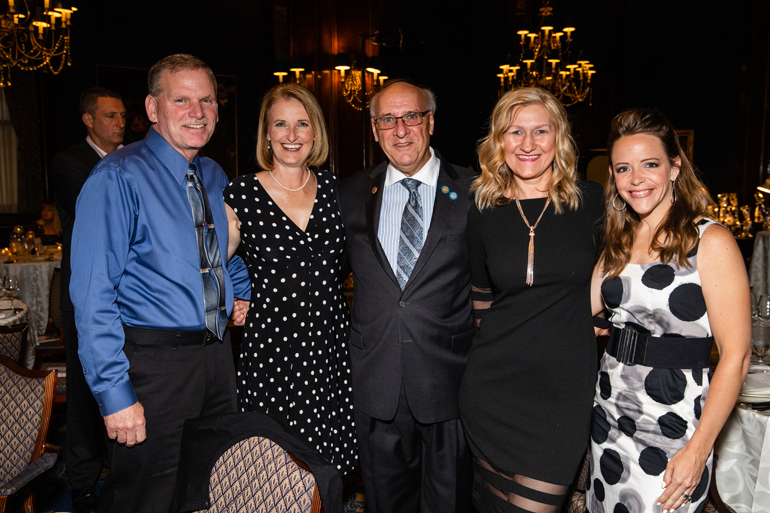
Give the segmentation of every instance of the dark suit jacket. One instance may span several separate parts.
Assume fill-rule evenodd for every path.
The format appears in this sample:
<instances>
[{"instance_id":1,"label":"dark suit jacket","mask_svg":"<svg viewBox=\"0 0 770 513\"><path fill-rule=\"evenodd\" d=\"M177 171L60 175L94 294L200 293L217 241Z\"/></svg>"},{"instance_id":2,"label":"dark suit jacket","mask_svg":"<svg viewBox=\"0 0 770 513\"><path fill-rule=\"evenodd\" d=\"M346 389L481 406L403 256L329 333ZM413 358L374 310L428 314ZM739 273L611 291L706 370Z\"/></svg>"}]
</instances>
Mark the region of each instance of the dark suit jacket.
<instances>
[{"instance_id":1,"label":"dark suit jacket","mask_svg":"<svg viewBox=\"0 0 770 513\"><path fill-rule=\"evenodd\" d=\"M468 189L476 175L473 171L451 165L435 153L441 163L431 224L422 251L406 286L402 292L377 237L387 162L358 173L339 185L339 206L345 226L347 253L354 276L354 296L350 339L355 407L374 418L390 421L396 413L402 381L411 411L420 423L433 423L458 418L458 390L466 362L466 355L475 332L470 294L469 258L466 232L467 214L472 201Z\"/></svg>"},{"instance_id":2,"label":"dark suit jacket","mask_svg":"<svg viewBox=\"0 0 770 513\"><path fill-rule=\"evenodd\" d=\"M83 186L91 171L100 160L99 156L84 138L81 143L66 149L56 154L52 162L53 185L57 208L62 225L63 245L63 252L61 266L61 307L63 311L73 311L69 290L69 286L71 274L70 261L70 249L75 213L76 200Z\"/></svg>"}]
</instances>

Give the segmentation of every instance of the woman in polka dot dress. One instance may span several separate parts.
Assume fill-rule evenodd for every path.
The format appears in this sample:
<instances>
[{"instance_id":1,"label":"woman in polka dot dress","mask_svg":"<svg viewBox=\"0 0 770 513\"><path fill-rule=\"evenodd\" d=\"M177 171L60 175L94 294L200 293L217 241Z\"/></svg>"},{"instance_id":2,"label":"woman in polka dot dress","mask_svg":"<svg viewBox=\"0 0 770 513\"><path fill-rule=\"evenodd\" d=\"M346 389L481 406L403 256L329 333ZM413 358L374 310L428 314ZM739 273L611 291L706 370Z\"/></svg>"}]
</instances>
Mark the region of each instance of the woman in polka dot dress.
<instances>
[{"instance_id":1,"label":"woman in polka dot dress","mask_svg":"<svg viewBox=\"0 0 770 513\"><path fill-rule=\"evenodd\" d=\"M285 421L299 438L315 448L344 474L352 469L357 461L348 346L349 314L342 286L342 265L345 240L343 227L335 198L336 178L331 173L308 167L324 163L328 155L328 138L320 106L309 91L295 84L283 84L271 89L263 100L260 116L257 159L264 171L235 179L223 192L230 224L229 257L242 242L252 282L251 301L245 324L237 377L239 402L242 410L266 413Z\"/></svg>"},{"instance_id":2,"label":"woman in polka dot dress","mask_svg":"<svg viewBox=\"0 0 770 513\"><path fill-rule=\"evenodd\" d=\"M678 143L677 135L665 116L654 110L637 109L619 114L612 123L608 145L610 160L610 181L606 191L607 215L605 248L595 272L592 292L595 311L601 309L601 298L611 314L611 338L601 364L594 405L587 504L590 513L685 511L702 512L711 476L713 444L731 410L748 368L750 332L749 286L741 254L730 231L704 216L708 198ZM715 340L721 359L712 377L709 367L711 345Z\"/></svg>"}]
</instances>

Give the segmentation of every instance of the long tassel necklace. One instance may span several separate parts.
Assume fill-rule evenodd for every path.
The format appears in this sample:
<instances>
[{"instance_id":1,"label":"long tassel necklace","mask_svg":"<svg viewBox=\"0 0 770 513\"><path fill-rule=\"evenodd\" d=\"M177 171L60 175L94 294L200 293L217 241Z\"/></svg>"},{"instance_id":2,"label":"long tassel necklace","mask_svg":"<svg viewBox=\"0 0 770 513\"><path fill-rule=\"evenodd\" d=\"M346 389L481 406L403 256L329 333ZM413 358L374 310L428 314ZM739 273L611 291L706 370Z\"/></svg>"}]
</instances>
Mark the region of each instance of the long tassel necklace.
<instances>
[{"instance_id":1,"label":"long tassel necklace","mask_svg":"<svg viewBox=\"0 0 770 513\"><path fill-rule=\"evenodd\" d=\"M534 281L533 279L534 273L534 244L535 230L546 210L550 202L550 197L548 197L543 210L534 225L530 225L521 207L518 197L514 197L520 214L529 230L529 240L528 251L527 268L526 283L528 286L532 286Z\"/></svg>"}]
</instances>

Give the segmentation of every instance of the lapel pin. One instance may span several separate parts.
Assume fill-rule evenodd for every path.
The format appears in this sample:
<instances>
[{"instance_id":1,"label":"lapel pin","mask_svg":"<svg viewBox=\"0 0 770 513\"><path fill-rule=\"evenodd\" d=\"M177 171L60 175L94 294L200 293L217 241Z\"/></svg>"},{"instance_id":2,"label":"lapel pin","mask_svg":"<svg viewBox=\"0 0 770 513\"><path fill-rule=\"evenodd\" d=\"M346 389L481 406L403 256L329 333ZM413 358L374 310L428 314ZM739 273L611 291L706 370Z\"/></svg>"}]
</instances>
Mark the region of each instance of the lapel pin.
<instances>
[{"instance_id":1,"label":"lapel pin","mask_svg":"<svg viewBox=\"0 0 770 513\"><path fill-rule=\"evenodd\" d=\"M373 187L372 192L371 190L372 194L375 194L376 193L378 189L377 187Z\"/></svg>"},{"instance_id":2,"label":"lapel pin","mask_svg":"<svg viewBox=\"0 0 770 513\"><path fill-rule=\"evenodd\" d=\"M451 192L449 195L450 199L455 200L456 200L458 196L456 192Z\"/></svg>"},{"instance_id":3,"label":"lapel pin","mask_svg":"<svg viewBox=\"0 0 770 513\"><path fill-rule=\"evenodd\" d=\"M449 189L447 185L441 187L441 191L444 193L449 193Z\"/></svg>"}]
</instances>

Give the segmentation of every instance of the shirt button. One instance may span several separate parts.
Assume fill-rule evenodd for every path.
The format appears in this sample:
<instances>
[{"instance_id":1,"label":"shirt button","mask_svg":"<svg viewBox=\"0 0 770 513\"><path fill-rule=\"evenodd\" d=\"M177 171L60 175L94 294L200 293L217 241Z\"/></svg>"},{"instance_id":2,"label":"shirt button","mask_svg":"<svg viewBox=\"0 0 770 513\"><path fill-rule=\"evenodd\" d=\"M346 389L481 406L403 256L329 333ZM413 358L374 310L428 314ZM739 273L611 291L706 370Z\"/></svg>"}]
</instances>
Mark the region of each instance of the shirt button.
<instances>
[{"instance_id":1,"label":"shirt button","mask_svg":"<svg viewBox=\"0 0 770 513\"><path fill-rule=\"evenodd\" d=\"M407 304L403 301L399 301L399 303L398 303L400 307L404 308L406 305Z\"/></svg>"}]
</instances>

